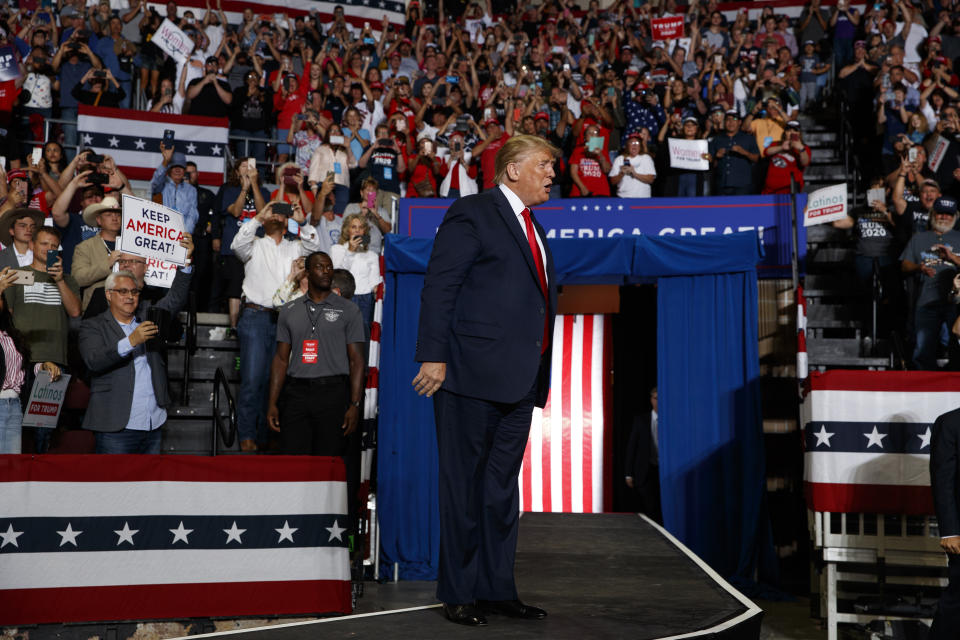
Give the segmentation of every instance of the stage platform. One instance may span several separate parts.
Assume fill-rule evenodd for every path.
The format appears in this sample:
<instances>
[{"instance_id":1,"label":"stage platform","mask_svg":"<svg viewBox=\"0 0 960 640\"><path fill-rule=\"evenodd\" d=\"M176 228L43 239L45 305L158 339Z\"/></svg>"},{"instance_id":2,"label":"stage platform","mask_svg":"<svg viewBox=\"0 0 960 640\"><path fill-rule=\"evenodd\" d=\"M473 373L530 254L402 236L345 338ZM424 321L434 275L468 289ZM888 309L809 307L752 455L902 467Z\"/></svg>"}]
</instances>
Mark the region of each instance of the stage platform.
<instances>
[{"instance_id":1,"label":"stage platform","mask_svg":"<svg viewBox=\"0 0 960 640\"><path fill-rule=\"evenodd\" d=\"M434 596L435 582L405 582L368 585L354 615L195 636L189 638L239 636L238 640L298 640L317 637L375 639L474 638L484 634L503 640L535 638L566 639L629 638L633 639L700 638L758 639L763 611L730 586L664 530L642 517L631 514L525 514L521 520L516 572L521 598L549 611L544 621L524 621L490 615L487 628L467 628L447 622Z\"/></svg>"}]
</instances>

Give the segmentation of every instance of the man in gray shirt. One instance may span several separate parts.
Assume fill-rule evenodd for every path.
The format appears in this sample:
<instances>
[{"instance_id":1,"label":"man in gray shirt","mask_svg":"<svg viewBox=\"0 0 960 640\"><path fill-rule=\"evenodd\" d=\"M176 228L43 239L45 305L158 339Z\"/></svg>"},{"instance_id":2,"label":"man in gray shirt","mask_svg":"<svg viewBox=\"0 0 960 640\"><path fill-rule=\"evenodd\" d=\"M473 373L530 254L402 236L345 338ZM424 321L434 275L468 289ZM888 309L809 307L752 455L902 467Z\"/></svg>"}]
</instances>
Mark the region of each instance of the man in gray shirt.
<instances>
[{"instance_id":1,"label":"man in gray shirt","mask_svg":"<svg viewBox=\"0 0 960 640\"><path fill-rule=\"evenodd\" d=\"M960 263L960 232L953 230L957 215L957 203L951 198L941 197L934 201L931 224L931 230L914 233L900 257L903 274L919 273L920 291L916 305L915 318L916 344L913 356L914 365L921 370L937 370L936 356L943 323L950 327L956 316L956 308L950 296L953 279Z\"/></svg>"},{"instance_id":2,"label":"man in gray shirt","mask_svg":"<svg viewBox=\"0 0 960 640\"><path fill-rule=\"evenodd\" d=\"M362 318L358 306L330 291L334 269L330 257L323 252L313 252L305 260L308 284L307 294L281 306L277 323L277 346L271 366L267 420L269 428L280 433L281 454L342 456L346 453L347 437L358 427L363 389L364 365L362 355L364 334Z\"/></svg>"}]
</instances>

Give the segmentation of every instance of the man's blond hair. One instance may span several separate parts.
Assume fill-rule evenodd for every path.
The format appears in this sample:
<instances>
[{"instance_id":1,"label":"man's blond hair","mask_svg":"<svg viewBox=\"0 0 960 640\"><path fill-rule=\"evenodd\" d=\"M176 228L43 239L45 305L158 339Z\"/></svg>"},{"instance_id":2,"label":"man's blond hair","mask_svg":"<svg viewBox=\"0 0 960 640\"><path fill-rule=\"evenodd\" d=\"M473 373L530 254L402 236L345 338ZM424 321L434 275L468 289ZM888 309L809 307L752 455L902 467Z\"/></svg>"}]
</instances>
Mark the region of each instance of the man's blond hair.
<instances>
[{"instance_id":1,"label":"man's blond hair","mask_svg":"<svg viewBox=\"0 0 960 640\"><path fill-rule=\"evenodd\" d=\"M538 136L524 134L511 136L495 156L495 176L493 182L497 184L504 184L506 177L506 168L509 164L520 162L527 156L533 153L541 151L548 153L554 158L560 156L560 150L548 141Z\"/></svg>"}]
</instances>

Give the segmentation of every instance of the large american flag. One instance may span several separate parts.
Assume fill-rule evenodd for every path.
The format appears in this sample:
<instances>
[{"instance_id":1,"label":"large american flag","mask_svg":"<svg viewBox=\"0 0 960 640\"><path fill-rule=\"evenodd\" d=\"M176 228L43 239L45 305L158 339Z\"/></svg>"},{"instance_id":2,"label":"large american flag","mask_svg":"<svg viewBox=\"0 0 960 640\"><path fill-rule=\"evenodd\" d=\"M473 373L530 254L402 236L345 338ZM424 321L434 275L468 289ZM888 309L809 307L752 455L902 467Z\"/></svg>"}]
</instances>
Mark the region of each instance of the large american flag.
<instances>
[{"instance_id":1,"label":"large american flag","mask_svg":"<svg viewBox=\"0 0 960 640\"><path fill-rule=\"evenodd\" d=\"M546 406L535 410L520 475L520 507L521 511L579 513L602 512L610 507L611 496L608 477L610 446L604 434L610 396L608 378L611 334L609 317L599 314L589 315L559 315L556 320L553 338L551 390Z\"/></svg>"},{"instance_id":2,"label":"large american flag","mask_svg":"<svg viewBox=\"0 0 960 640\"><path fill-rule=\"evenodd\" d=\"M0 455L0 625L78 621L351 612L346 522L346 489L343 462L336 458L285 456L203 458L192 456L48 456Z\"/></svg>"},{"instance_id":3,"label":"large american flag","mask_svg":"<svg viewBox=\"0 0 960 640\"><path fill-rule=\"evenodd\" d=\"M933 423L938 416L960 406L960 374L929 372L838 371L810 373L810 391L803 404L803 439L805 451L804 484L808 507L815 511L861 513L885 513L921 515L933 514L929 472L929 453Z\"/></svg>"},{"instance_id":4,"label":"large american flag","mask_svg":"<svg viewBox=\"0 0 960 640\"><path fill-rule=\"evenodd\" d=\"M165 130L175 130L175 149L186 154L187 160L197 163L200 182L206 184L221 184L223 180L230 121L226 119L178 115L81 105L78 114L78 135L80 144L113 157L120 169L131 179L150 180L162 160L159 146Z\"/></svg>"},{"instance_id":5,"label":"large american flag","mask_svg":"<svg viewBox=\"0 0 960 640\"><path fill-rule=\"evenodd\" d=\"M372 28L378 31L382 19L385 14L390 23L396 26L403 25L405 17L405 2L394 0L341 0L337 2L326 2L314 0L279 0L266 2L224 0L221 4L231 23L240 24L240 16L247 7L256 13L271 16L277 12L286 12L291 18L314 11L325 28L331 23L334 7L343 6L345 19L358 30L363 27L364 22L370 22ZM184 0L177 3L181 13L186 8L205 10L206 5L204 0ZM152 2L148 4L156 9L165 16L165 4Z\"/></svg>"}]
</instances>

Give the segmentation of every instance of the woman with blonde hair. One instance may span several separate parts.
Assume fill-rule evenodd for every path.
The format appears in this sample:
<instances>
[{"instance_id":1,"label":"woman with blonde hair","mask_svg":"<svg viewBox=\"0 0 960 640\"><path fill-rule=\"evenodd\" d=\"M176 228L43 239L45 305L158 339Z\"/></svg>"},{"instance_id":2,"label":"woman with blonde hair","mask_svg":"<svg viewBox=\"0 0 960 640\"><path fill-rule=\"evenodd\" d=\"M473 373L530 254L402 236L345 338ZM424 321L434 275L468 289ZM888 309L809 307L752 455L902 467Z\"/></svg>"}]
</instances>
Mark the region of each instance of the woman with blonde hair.
<instances>
[{"instance_id":1,"label":"woman with blonde hair","mask_svg":"<svg viewBox=\"0 0 960 640\"><path fill-rule=\"evenodd\" d=\"M349 214L344 217L338 243L331 247L330 255L334 268L347 270L354 276L356 287L352 301L359 307L364 320L365 336L369 339L370 324L372 320L374 303L373 294L379 281L379 255L369 249L370 237L368 224L363 214Z\"/></svg>"}]
</instances>

